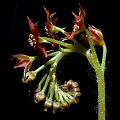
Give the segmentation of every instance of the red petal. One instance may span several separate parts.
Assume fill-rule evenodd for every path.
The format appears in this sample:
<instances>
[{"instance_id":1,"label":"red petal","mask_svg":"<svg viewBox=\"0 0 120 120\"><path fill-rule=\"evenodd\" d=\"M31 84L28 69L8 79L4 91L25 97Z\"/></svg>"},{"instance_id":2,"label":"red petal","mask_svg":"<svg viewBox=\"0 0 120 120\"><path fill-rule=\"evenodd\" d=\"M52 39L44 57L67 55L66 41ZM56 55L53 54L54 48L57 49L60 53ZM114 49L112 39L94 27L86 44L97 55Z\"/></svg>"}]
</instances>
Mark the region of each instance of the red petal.
<instances>
[{"instance_id":1,"label":"red petal","mask_svg":"<svg viewBox=\"0 0 120 120\"><path fill-rule=\"evenodd\" d=\"M86 45L90 45L89 42L89 41L86 35L82 34L81 33L81 38Z\"/></svg>"},{"instance_id":2,"label":"red petal","mask_svg":"<svg viewBox=\"0 0 120 120\"><path fill-rule=\"evenodd\" d=\"M39 50L43 52L46 58L48 57L48 55L45 48L42 44L38 43L37 46L37 50Z\"/></svg>"},{"instance_id":3,"label":"red petal","mask_svg":"<svg viewBox=\"0 0 120 120\"><path fill-rule=\"evenodd\" d=\"M46 7L43 6L45 12L47 17L50 18L50 14L48 10L47 11Z\"/></svg>"},{"instance_id":4,"label":"red petal","mask_svg":"<svg viewBox=\"0 0 120 120\"><path fill-rule=\"evenodd\" d=\"M75 18L75 21L78 22L80 18L80 16L76 15L73 11L72 13Z\"/></svg>"},{"instance_id":5,"label":"red petal","mask_svg":"<svg viewBox=\"0 0 120 120\"><path fill-rule=\"evenodd\" d=\"M86 13L82 7L80 4L80 6L81 16L82 14L85 19Z\"/></svg>"},{"instance_id":6,"label":"red petal","mask_svg":"<svg viewBox=\"0 0 120 120\"><path fill-rule=\"evenodd\" d=\"M56 23L58 19L57 17L55 20L52 20L53 25L56 25Z\"/></svg>"},{"instance_id":7,"label":"red petal","mask_svg":"<svg viewBox=\"0 0 120 120\"><path fill-rule=\"evenodd\" d=\"M34 24L28 16L27 17L30 28L31 32L33 33L33 32L35 28Z\"/></svg>"},{"instance_id":8,"label":"red petal","mask_svg":"<svg viewBox=\"0 0 120 120\"><path fill-rule=\"evenodd\" d=\"M35 26L35 25L27 15L28 22L30 27L31 33L36 37L34 38L38 39L39 33L37 26Z\"/></svg>"},{"instance_id":9,"label":"red petal","mask_svg":"<svg viewBox=\"0 0 120 120\"><path fill-rule=\"evenodd\" d=\"M69 36L62 38L62 41L67 40L72 40L74 37L75 35L72 31L71 34Z\"/></svg>"},{"instance_id":10,"label":"red petal","mask_svg":"<svg viewBox=\"0 0 120 120\"><path fill-rule=\"evenodd\" d=\"M12 56L14 57L10 60L13 60L15 58L22 60L30 60L29 56L22 54L17 54Z\"/></svg>"},{"instance_id":11,"label":"red petal","mask_svg":"<svg viewBox=\"0 0 120 120\"><path fill-rule=\"evenodd\" d=\"M95 38L100 39L99 35L98 35L92 27L88 27L89 30L91 35L92 36L97 37Z\"/></svg>"},{"instance_id":12,"label":"red petal","mask_svg":"<svg viewBox=\"0 0 120 120\"><path fill-rule=\"evenodd\" d=\"M24 68L25 68L29 62L29 60L19 60L15 66L13 67L16 68L21 68L19 67Z\"/></svg>"},{"instance_id":13,"label":"red petal","mask_svg":"<svg viewBox=\"0 0 120 120\"><path fill-rule=\"evenodd\" d=\"M52 50L54 50L56 48L57 44L56 43L52 43Z\"/></svg>"}]
</instances>

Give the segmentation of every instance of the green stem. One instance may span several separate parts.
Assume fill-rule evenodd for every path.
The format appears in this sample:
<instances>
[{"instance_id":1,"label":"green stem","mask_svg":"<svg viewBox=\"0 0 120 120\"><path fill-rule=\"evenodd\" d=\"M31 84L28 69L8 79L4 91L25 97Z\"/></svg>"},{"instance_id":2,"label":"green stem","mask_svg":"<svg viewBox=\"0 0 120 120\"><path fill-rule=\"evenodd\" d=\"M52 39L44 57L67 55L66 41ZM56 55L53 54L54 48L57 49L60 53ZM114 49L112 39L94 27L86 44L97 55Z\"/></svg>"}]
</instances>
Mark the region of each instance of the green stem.
<instances>
[{"instance_id":1,"label":"green stem","mask_svg":"<svg viewBox=\"0 0 120 120\"><path fill-rule=\"evenodd\" d=\"M51 42L58 44L67 48L70 49L75 52L78 51L80 51L78 52L82 54L85 55L85 53L87 49L81 45L76 44L78 45L74 45L60 41L58 41L58 40L46 37L40 37L40 39L44 39Z\"/></svg>"},{"instance_id":2,"label":"green stem","mask_svg":"<svg viewBox=\"0 0 120 120\"><path fill-rule=\"evenodd\" d=\"M87 49L75 39L73 38L72 40L76 46L77 45L81 50L82 51L86 51ZM69 36L65 30L61 28L57 27L56 26L57 31L61 32L62 33L66 36Z\"/></svg>"},{"instance_id":3,"label":"green stem","mask_svg":"<svg viewBox=\"0 0 120 120\"><path fill-rule=\"evenodd\" d=\"M54 52L48 53L48 56L54 56L58 54L60 52L58 51Z\"/></svg>"},{"instance_id":4,"label":"green stem","mask_svg":"<svg viewBox=\"0 0 120 120\"><path fill-rule=\"evenodd\" d=\"M47 51L49 57L52 56L54 56L58 54L59 52L60 51L55 51L55 52L52 50L48 50L50 51ZM45 56L46 55L41 55L40 58L44 58Z\"/></svg>"},{"instance_id":5,"label":"green stem","mask_svg":"<svg viewBox=\"0 0 120 120\"><path fill-rule=\"evenodd\" d=\"M56 72L57 66L59 62L63 57L63 56L67 54L66 52L59 52L55 60L50 69L50 73L49 73L51 77L52 82L51 80L50 91L49 89L50 93L50 98L48 99L52 100L55 90L55 84L56 80L55 82L56 78Z\"/></svg>"},{"instance_id":6,"label":"green stem","mask_svg":"<svg viewBox=\"0 0 120 120\"><path fill-rule=\"evenodd\" d=\"M85 31L88 37L90 44L90 48L92 53L94 57L93 56L93 61L96 65L96 70L98 66L99 68L100 66L99 61L94 47L92 40L92 38L88 30L86 29Z\"/></svg>"},{"instance_id":7,"label":"green stem","mask_svg":"<svg viewBox=\"0 0 120 120\"><path fill-rule=\"evenodd\" d=\"M104 75L105 68L106 58L107 52L107 48L105 44L103 46L103 55L102 59L101 68L103 72Z\"/></svg>"},{"instance_id":8,"label":"green stem","mask_svg":"<svg viewBox=\"0 0 120 120\"><path fill-rule=\"evenodd\" d=\"M60 103L59 92L59 87L57 81L55 83L55 97L56 101Z\"/></svg>"},{"instance_id":9,"label":"green stem","mask_svg":"<svg viewBox=\"0 0 120 120\"><path fill-rule=\"evenodd\" d=\"M42 84L45 80L48 75L48 72L46 72L42 79L40 81L38 85L38 89L41 90L41 86Z\"/></svg>"},{"instance_id":10,"label":"green stem","mask_svg":"<svg viewBox=\"0 0 120 120\"><path fill-rule=\"evenodd\" d=\"M55 85L55 81L51 81L49 90L50 94L49 100L53 101L52 100L54 95Z\"/></svg>"},{"instance_id":11,"label":"green stem","mask_svg":"<svg viewBox=\"0 0 120 120\"><path fill-rule=\"evenodd\" d=\"M58 44L71 49L74 45L60 41L57 40L52 38L44 37L40 37L40 39L44 39L51 42Z\"/></svg>"},{"instance_id":12,"label":"green stem","mask_svg":"<svg viewBox=\"0 0 120 120\"><path fill-rule=\"evenodd\" d=\"M46 89L50 80L50 76L48 75L44 85L42 91L43 92L45 92Z\"/></svg>"},{"instance_id":13,"label":"green stem","mask_svg":"<svg viewBox=\"0 0 120 120\"><path fill-rule=\"evenodd\" d=\"M37 73L49 65L53 63L56 58L57 58L59 54L59 53L55 55L57 56L55 56L48 61L43 65L36 69L35 72Z\"/></svg>"},{"instance_id":14,"label":"green stem","mask_svg":"<svg viewBox=\"0 0 120 120\"><path fill-rule=\"evenodd\" d=\"M99 70L96 70L96 73L98 85L98 120L105 120L105 88L104 75L101 69L97 69Z\"/></svg>"},{"instance_id":15,"label":"green stem","mask_svg":"<svg viewBox=\"0 0 120 120\"><path fill-rule=\"evenodd\" d=\"M92 55L93 55L93 60L92 58L94 65L94 69L96 74L98 86L98 120L105 120L105 87L104 74L103 69L104 71L106 56L106 46L103 46L103 53L102 64L100 65L96 52L92 41L92 38L88 30L86 29L85 31L88 37L90 43L90 47Z\"/></svg>"}]
</instances>

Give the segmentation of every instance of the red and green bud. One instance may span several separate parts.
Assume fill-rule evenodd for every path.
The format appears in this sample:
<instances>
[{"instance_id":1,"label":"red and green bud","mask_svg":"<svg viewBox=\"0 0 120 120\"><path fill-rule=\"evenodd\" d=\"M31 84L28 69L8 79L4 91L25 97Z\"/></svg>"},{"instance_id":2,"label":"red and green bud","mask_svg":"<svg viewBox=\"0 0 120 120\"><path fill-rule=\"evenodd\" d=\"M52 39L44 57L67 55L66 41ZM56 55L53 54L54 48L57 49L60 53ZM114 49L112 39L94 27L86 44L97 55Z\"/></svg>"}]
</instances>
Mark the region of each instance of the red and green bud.
<instances>
[{"instance_id":1,"label":"red and green bud","mask_svg":"<svg viewBox=\"0 0 120 120\"><path fill-rule=\"evenodd\" d=\"M90 35L92 39L93 44L96 46L103 46L105 44L104 41L103 35L101 31L93 26L89 26L88 29L90 33ZM84 42L86 45L91 45L89 43L89 39L87 35L85 34L81 34L81 38Z\"/></svg>"},{"instance_id":2,"label":"red and green bud","mask_svg":"<svg viewBox=\"0 0 120 120\"><path fill-rule=\"evenodd\" d=\"M89 26L88 29L92 38L94 45L101 46L105 45L104 44L104 40L102 32L100 30L93 26Z\"/></svg>"}]
</instances>

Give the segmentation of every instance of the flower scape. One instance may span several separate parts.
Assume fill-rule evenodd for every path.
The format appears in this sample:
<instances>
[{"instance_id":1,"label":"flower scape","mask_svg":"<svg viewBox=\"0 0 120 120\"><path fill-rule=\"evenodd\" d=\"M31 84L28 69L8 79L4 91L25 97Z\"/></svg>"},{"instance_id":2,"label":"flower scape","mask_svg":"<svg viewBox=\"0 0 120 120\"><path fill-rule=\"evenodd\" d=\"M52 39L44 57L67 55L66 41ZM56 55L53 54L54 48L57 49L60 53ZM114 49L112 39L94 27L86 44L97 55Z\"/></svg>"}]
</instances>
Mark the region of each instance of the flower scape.
<instances>
[{"instance_id":1,"label":"flower scape","mask_svg":"<svg viewBox=\"0 0 120 120\"><path fill-rule=\"evenodd\" d=\"M48 68L44 75L43 76L38 83L36 89L34 96L34 99L35 103L44 103L44 111L46 111L51 108L52 108L54 114L58 111L64 111L74 104L77 104L81 95L80 89L78 84L75 80L70 80L66 81L61 85L58 83L56 75L56 71L58 64L63 57L73 52L79 53L86 57L86 58L95 72L98 85L98 120L105 120L105 87L104 76L105 68L106 56L107 50L102 32L99 29L92 25L88 24L86 25L84 20L86 16L86 12L85 11L82 7L80 3L79 6L79 13L77 14L73 12L70 13L72 13L74 17L73 24L73 29L69 32L65 31L65 28L61 28L57 26L57 22L58 18L54 18L55 13L50 14L50 12L44 5L43 8L44 10L47 18L45 22L44 21L45 28L45 32L46 36L42 36L39 31L38 28L38 22L34 23L32 21L28 15L27 18L31 33L30 32L28 41L31 46L36 52L36 56L30 56L23 54L19 54L13 55L12 60L17 58L17 62L14 66L14 68L24 68L22 80L23 83L28 84L29 84L36 80L37 78L38 73L43 70L43 69ZM103 51L102 58L103 59L99 60L96 51L95 46L101 46ZM46 62L38 67L37 69L33 70L32 67L34 62L36 62L40 63L43 58L46 59ZM43 43L48 44L51 46L49 50L45 47ZM65 36L62 38L57 34L61 33ZM80 35L79 39L75 39L76 35ZM89 48L84 47L87 45ZM70 40L70 43L66 42ZM81 44L84 43L85 45Z\"/></svg>"}]
</instances>

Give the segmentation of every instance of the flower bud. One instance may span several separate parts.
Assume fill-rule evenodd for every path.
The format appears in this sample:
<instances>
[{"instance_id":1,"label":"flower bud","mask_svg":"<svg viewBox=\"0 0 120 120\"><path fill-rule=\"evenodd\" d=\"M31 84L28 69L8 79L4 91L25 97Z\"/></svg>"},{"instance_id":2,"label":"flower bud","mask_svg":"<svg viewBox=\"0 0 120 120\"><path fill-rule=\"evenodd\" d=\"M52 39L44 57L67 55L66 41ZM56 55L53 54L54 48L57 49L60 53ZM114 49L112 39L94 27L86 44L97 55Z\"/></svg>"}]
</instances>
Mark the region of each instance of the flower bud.
<instances>
[{"instance_id":1,"label":"flower bud","mask_svg":"<svg viewBox=\"0 0 120 120\"><path fill-rule=\"evenodd\" d=\"M22 82L27 83L31 82L36 79L36 72L34 71L28 71L25 75L24 77L23 75Z\"/></svg>"},{"instance_id":2,"label":"flower bud","mask_svg":"<svg viewBox=\"0 0 120 120\"><path fill-rule=\"evenodd\" d=\"M77 82L76 82L72 80L68 80L70 81L65 81L63 85L62 84L62 89L67 92L74 91L80 91L80 89Z\"/></svg>"},{"instance_id":3,"label":"flower bud","mask_svg":"<svg viewBox=\"0 0 120 120\"><path fill-rule=\"evenodd\" d=\"M73 89L73 91L78 92L81 90L79 89L81 88L77 87Z\"/></svg>"},{"instance_id":4,"label":"flower bud","mask_svg":"<svg viewBox=\"0 0 120 120\"><path fill-rule=\"evenodd\" d=\"M68 108L69 105L68 105L67 101L63 101L65 102L62 102L63 107Z\"/></svg>"},{"instance_id":5,"label":"flower bud","mask_svg":"<svg viewBox=\"0 0 120 120\"><path fill-rule=\"evenodd\" d=\"M69 105L73 105L75 103L74 99L68 99L67 101Z\"/></svg>"},{"instance_id":6,"label":"flower bud","mask_svg":"<svg viewBox=\"0 0 120 120\"><path fill-rule=\"evenodd\" d=\"M94 45L96 45L100 46L104 45L104 40L103 35L101 31L95 27L91 25L91 26L88 27L89 32L90 30L90 36L91 34Z\"/></svg>"},{"instance_id":7,"label":"flower bud","mask_svg":"<svg viewBox=\"0 0 120 120\"><path fill-rule=\"evenodd\" d=\"M60 103L58 102L53 102L53 113L55 114L60 107Z\"/></svg>"},{"instance_id":8,"label":"flower bud","mask_svg":"<svg viewBox=\"0 0 120 120\"><path fill-rule=\"evenodd\" d=\"M79 92L74 92L73 96L74 94L74 98L81 96L81 93Z\"/></svg>"},{"instance_id":9,"label":"flower bud","mask_svg":"<svg viewBox=\"0 0 120 120\"><path fill-rule=\"evenodd\" d=\"M35 103L40 103L41 101L45 101L46 97L44 93L40 91L41 92L37 92L34 96L34 99Z\"/></svg>"},{"instance_id":10,"label":"flower bud","mask_svg":"<svg viewBox=\"0 0 120 120\"><path fill-rule=\"evenodd\" d=\"M53 101L51 100L46 100L44 104L45 108L44 107L44 111L47 111L49 109L47 108L51 108L53 104Z\"/></svg>"},{"instance_id":11,"label":"flower bud","mask_svg":"<svg viewBox=\"0 0 120 120\"><path fill-rule=\"evenodd\" d=\"M101 31L95 27L91 25L92 26L89 25L88 29L91 37L92 39L93 44L96 46L103 46L105 44L103 35ZM86 45L90 45L89 40L89 38L87 34L81 34L81 38L84 42Z\"/></svg>"},{"instance_id":12,"label":"flower bud","mask_svg":"<svg viewBox=\"0 0 120 120\"><path fill-rule=\"evenodd\" d=\"M93 68L95 68L95 64L93 56L90 49L89 48L86 52L86 56L89 62Z\"/></svg>"}]
</instances>

